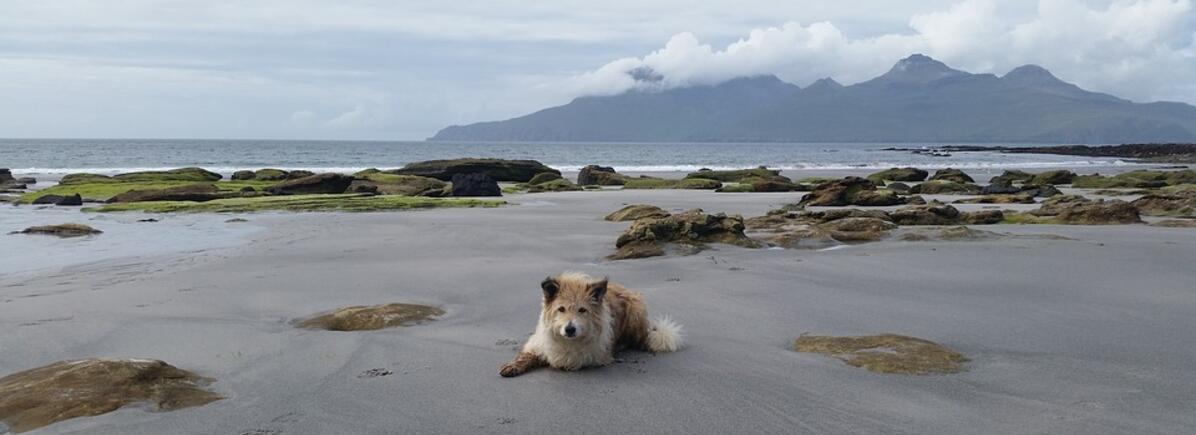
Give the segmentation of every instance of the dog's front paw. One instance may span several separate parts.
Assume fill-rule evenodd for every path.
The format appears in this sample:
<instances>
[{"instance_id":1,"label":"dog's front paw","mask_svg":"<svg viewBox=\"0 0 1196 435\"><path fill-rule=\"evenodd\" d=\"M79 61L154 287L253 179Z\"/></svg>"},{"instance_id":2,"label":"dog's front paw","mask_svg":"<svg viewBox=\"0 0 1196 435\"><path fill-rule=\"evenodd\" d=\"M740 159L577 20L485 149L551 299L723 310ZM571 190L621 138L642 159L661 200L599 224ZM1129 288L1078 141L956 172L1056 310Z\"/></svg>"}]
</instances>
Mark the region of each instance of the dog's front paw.
<instances>
[{"instance_id":1,"label":"dog's front paw","mask_svg":"<svg viewBox=\"0 0 1196 435\"><path fill-rule=\"evenodd\" d=\"M503 377L513 377L518 376L524 373L523 368L516 364L512 362L513 363L507 363L500 367L499 375Z\"/></svg>"}]
</instances>

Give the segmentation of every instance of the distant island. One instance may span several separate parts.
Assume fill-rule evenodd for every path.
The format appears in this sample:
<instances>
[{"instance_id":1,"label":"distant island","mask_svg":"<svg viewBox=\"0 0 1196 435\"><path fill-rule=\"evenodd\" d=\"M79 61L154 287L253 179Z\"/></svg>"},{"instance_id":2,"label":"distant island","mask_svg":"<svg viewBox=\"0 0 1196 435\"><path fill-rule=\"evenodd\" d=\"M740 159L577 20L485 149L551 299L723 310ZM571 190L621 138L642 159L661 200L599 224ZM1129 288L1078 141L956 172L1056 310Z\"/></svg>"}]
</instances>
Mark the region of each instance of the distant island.
<instances>
[{"instance_id":1,"label":"distant island","mask_svg":"<svg viewBox=\"0 0 1196 435\"><path fill-rule=\"evenodd\" d=\"M770 75L740 78L714 85L657 90L632 90L619 95L578 97L569 103L513 119L444 128L429 140L681 142L890 142L1043 143L1098 144L1146 142L1196 142L1196 106L1174 102L1137 103L1107 94L1088 91L1059 79L1042 67L1031 65L1019 66L1001 77L991 74L974 74L954 69L925 55L915 54L896 63L885 75L846 87L827 77L803 88ZM657 74L636 70L636 80L652 80Z\"/></svg>"}]
</instances>

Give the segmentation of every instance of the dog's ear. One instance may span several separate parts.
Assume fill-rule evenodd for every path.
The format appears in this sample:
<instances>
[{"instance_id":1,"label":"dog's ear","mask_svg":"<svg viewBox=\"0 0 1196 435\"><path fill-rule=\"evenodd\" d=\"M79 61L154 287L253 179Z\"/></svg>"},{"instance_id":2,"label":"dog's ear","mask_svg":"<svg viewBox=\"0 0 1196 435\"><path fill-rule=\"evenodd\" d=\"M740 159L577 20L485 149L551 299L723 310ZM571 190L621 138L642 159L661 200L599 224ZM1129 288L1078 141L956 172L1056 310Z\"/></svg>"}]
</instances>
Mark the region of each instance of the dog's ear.
<instances>
[{"instance_id":1,"label":"dog's ear","mask_svg":"<svg viewBox=\"0 0 1196 435\"><path fill-rule=\"evenodd\" d=\"M550 301L554 299L560 290L559 286L556 282L552 277L548 277L542 281L541 285L543 292L545 301Z\"/></svg>"},{"instance_id":2,"label":"dog's ear","mask_svg":"<svg viewBox=\"0 0 1196 435\"><path fill-rule=\"evenodd\" d=\"M608 278L604 277L602 280L595 282L589 284L588 290L591 296L595 302L601 302L608 288Z\"/></svg>"}]
</instances>

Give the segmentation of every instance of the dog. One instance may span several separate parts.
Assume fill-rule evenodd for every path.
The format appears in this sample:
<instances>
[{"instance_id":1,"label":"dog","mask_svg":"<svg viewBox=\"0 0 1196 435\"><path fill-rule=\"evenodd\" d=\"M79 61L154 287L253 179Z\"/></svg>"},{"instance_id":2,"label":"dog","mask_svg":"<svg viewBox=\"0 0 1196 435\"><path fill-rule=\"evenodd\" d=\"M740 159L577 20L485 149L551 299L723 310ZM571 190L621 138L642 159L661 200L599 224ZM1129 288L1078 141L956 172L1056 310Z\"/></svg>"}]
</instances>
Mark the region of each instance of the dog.
<instances>
[{"instance_id":1,"label":"dog","mask_svg":"<svg viewBox=\"0 0 1196 435\"><path fill-rule=\"evenodd\" d=\"M656 353L677 351L682 345L682 327L665 316L650 321L641 295L605 278L598 280L581 273L567 272L546 279L541 283L542 295L542 309L536 330L513 360L501 366L499 374L504 377L518 376L534 368L545 365L561 370L572 371L588 367L604 366L613 362L613 352L625 348L638 349Z\"/></svg>"}]
</instances>

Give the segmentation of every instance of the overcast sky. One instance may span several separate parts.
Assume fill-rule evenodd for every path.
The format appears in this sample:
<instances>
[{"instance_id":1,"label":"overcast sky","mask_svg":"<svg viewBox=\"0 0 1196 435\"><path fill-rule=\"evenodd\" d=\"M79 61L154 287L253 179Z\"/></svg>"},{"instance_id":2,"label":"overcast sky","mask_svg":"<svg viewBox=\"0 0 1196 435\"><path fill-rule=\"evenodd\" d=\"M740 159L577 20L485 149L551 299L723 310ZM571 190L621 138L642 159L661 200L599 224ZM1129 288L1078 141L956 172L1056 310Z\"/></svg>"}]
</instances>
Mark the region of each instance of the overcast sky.
<instances>
[{"instance_id":1,"label":"overcast sky","mask_svg":"<svg viewBox=\"0 0 1196 435\"><path fill-rule=\"evenodd\" d=\"M1196 103L1196 17L1191 0L1063 0L869 1L685 0L530 1L356 0L166 1L112 0L0 0L0 137L104 137L358 139L423 139L446 125L510 118L586 95L615 94L637 85L626 72L646 66L663 75L665 87L713 83L739 76L770 73L802 86L827 75L848 85L883 73L898 59L919 51L966 71L1002 74L1023 63L1042 64L1064 80L1138 101L1169 100Z\"/></svg>"}]
</instances>

